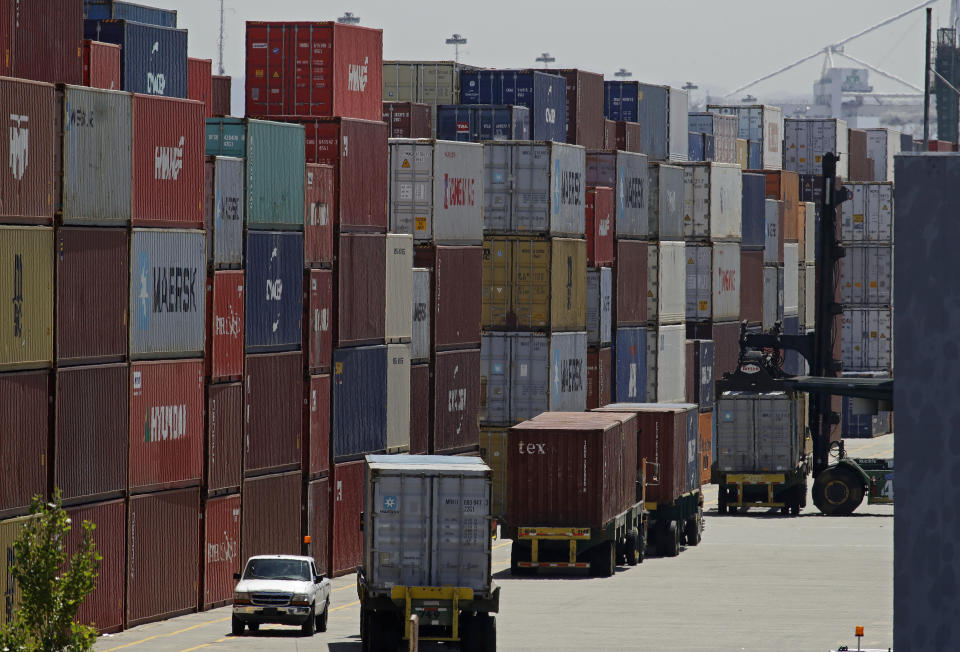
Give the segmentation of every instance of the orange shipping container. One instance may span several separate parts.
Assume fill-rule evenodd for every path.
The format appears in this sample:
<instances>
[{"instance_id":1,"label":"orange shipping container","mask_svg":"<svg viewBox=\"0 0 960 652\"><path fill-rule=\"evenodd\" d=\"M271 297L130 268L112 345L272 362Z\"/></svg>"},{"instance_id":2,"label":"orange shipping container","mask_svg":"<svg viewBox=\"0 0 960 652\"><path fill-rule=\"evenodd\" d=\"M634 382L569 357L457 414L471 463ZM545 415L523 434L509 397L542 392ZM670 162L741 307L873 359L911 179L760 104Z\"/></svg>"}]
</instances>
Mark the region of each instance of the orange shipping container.
<instances>
[{"instance_id":1,"label":"orange shipping container","mask_svg":"<svg viewBox=\"0 0 960 652\"><path fill-rule=\"evenodd\" d=\"M244 561L240 555L240 528L241 508L240 495L230 495L207 500L203 510L204 528L204 543L202 552L204 580L202 608L210 608L226 604L232 600L235 583L233 574L241 571Z\"/></svg>"},{"instance_id":2,"label":"orange shipping container","mask_svg":"<svg viewBox=\"0 0 960 652\"><path fill-rule=\"evenodd\" d=\"M701 484L705 485L710 483L710 467L712 463L713 417L713 412L701 412L699 415L699 444L701 456Z\"/></svg>"}]
</instances>

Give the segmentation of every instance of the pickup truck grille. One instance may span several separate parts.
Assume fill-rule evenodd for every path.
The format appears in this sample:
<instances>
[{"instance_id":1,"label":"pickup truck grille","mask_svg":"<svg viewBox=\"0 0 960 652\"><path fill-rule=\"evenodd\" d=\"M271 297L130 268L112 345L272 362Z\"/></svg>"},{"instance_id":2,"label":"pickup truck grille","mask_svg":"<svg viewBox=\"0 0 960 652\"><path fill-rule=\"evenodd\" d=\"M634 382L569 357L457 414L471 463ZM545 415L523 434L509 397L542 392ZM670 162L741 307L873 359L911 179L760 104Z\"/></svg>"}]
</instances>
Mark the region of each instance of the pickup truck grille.
<instances>
[{"instance_id":1,"label":"pickup truck grille","mask_svg":"<svg viewBox=\"0 0 960 652\"><path fill-rule=\"evenodd\" d=\"M287 606L290 602L292 597L292 593L269 592L256 592L251 595L251 600L254 605L261 606Z\"/></svg>"}]
</instances>

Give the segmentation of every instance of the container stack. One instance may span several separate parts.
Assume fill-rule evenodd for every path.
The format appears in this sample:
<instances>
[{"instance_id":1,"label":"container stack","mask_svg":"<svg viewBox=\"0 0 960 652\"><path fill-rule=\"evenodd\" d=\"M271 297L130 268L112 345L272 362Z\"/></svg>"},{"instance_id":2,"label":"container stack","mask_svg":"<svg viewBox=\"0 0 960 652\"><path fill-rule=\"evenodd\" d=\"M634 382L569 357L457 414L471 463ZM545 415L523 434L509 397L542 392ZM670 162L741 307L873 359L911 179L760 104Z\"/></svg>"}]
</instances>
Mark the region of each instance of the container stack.
<instances>
[{"instance_id":1,"label":"container stack","mask_svg":"<svg viewBox=\"0 0 960 652\"><path fill-rule=\"evenodd\" d=\"M435 130L438 138L446 140L478 143L486 141L515 140L527 140L531 139L530 124L530 109L525 106L514 105L460 104L446 104L437 106Z\"/></svg>"},{"instance_id":2,"label":"container stack","mask_svg":"<svg viewBox=\"0 0 960 652\"><path fill-rule=\"evenodd\" d=\"M689 117L689 161L711 161L734 164L738 164L737 149L738 120L736 116L702 112L698 113L690 112ZM699 157L694 155L700 153Z\"/></svg>"},{"instance_id":3,"label":"container stack","mask_svg":"<svg viewBox=\"0 0 960 652\"><path fill-rule=\"evenodd\" d=\"M784 121L782 111L779 107L764 105L707 105L707 112L738 116L738 138L746 141L747 169L780 170L783 166L784 158L782 144L784 129Z\"/></svg>"},{"instance_id":4,"label":"container stack","mask_svg":"<svg viewBox=\"0 0 960 652\"><path fill-rule=\"evenodd\" d=\"M382 61L382 99L383 103L406 102L425 104L430 107L434 120L432 124L430 136L450 140L461 140L461 138L453 138L451 132L437 132L441 112L440 105L456 105L460 103L460 70L473 70L473 67L451 61L394 61Z\"/></svg>"},{"instance_id":5,"label":"container stack","mask_svg":"<svg viewBox=\"0 0 960 652\"><path fill-rule=\"evenodd\" d=\"M606 81L604 85L604 114L608 120L640 123L641 143L639 149L631 150L646 153L651 161L687 161L689 154L689 141L688 92L680 89L631 81ZM626 143L617 142L617 149L626 149Z\"/></svg>"},{"instance_id":6,"label":"container stack","mask_svg":"<svg viewBox=\"0 0 960 652\"><path fill-rule=\"evenodd\" d=\"M460 70L460 103L466 105L480 105L488 108L514 104L525 106L529 109L530 121L530 138L535 141L567 142L568 123L567 108L567 80L560 75L532 70L476 70ZM578 71L572 71L576 77Z\"/></svg>"}]
</instances>

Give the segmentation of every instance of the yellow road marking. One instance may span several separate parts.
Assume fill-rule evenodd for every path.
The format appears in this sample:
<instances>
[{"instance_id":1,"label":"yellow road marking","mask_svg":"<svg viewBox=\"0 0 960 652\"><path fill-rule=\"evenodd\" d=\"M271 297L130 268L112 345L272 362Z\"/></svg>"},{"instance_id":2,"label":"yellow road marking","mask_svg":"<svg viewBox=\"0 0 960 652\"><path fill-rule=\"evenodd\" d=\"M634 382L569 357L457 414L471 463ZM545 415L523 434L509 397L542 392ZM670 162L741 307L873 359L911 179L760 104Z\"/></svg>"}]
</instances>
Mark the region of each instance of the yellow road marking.
<instances>
[{"instance_id":1,"label":"yellow road marking","mask_svg":"<svg viewBox=\"0 0 960 652\"><path fill-rule=\"evenodd\" d=\"M343 609L360 604L360 600L358 600L336 607L330 608L329 611L331 612Z\"/></svg>"},{"instance_id":2,"label":"yellow road marking","mask_svg":"<svg viewBox=\"0 0 960 652\"><path fill-rule=\"evenodd\" d=\"M225 637L216 640L216 641L210 643L206 643L189 648L179 651L182 652L192 652L192 651L207 647L216 643L224 642L230 639L229 637Z\"/></svg>"},{"instance_id":3,"label":"yellow road marking","mask_svg":"<svg viewBox=\"0 0 960 652\"><path fill-rule=\"evenodd\" d=\"M122 649L127 648L164 637L175 636L198 628L207 626L228 621L231 617L225 617L220 619L199 623L195 625L172 632L163 634L159 634L136 641L104 650L103 652L111 652Z\"/></svg>"},{"instance_id":4,"label":"yellow road marking","mask_svg":"<svg viewBox=\"0 0 960 652\"><path fill-rule=\"evenodd\" d=\"M508 541L499 544L492 547L492 550L496 550L511 544L512 542Z\"/></svg>"}]
</instances>

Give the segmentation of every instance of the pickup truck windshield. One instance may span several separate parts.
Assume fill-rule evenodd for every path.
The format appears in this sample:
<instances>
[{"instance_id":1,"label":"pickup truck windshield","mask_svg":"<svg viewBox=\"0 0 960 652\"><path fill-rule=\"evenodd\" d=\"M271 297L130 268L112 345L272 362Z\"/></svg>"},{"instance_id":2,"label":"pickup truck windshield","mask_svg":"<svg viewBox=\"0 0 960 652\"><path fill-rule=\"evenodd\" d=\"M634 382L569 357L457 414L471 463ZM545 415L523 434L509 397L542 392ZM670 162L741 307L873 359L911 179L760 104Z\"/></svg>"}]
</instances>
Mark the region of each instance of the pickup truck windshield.
<instances>
[{"instance_id":1,"label":"pickup truck windshield","mask_svg":"<svg viewBox=\"0 0 960 652\"><path fill-rule=\"evenodd\" d=\"M308 562L297 560L271 559L254 559L249 561L243 579L296 580L294 581L311 581L309 566Z\"/></svg>"}]
</instances>

